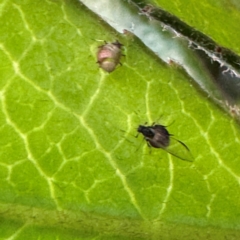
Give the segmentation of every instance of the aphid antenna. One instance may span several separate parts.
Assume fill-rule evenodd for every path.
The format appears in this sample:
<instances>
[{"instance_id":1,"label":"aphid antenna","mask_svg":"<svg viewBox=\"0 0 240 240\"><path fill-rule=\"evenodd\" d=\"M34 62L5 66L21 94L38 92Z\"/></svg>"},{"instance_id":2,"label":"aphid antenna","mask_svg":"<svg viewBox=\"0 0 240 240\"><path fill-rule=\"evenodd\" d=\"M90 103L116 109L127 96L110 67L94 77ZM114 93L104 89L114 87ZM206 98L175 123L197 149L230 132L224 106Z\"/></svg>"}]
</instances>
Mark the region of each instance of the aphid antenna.
<instances>
[{"instance_id":1,"label":"aphid antenna","mask_svg":"<svg viewBox=\"0 0 240 240\"><path fill-rule=\"evenodd\" d=\"M146 140L145 138L142 138L142 140L138 147L137 147L135 152L137 152ZM127 133L134 137L137 138L138 138L138 137L140 133L138 131L137 135L134 135L130 133ZM150 147L149 143L147 140L148 148L149 146L151 150L151 145ZM126 131L121 129L120 130L126 133ZM128 141L132 143L134 142ZM137 127L136 130L138 129Z\"/></svg>"},{"instance_id":2,"label":"aphid antenna","mask_svg":"<svg viewBox=\"0 0 240 240\"><path fill-rule=\"evenodd\" d=\"M168 127L172 125L175 121L174 119L170 124L165 126L166 127Z\"/></svg>"},{"instance_id":3,"label":"aphid antenna","mask_svg":"<svg viewBox=\"0 0 240 240\"><path fill-rule=\"evenodd\" d=\"M135 152L137 152L143 144L143 143L145 139L144 137L141 142L137 148ZM136 135L136 137L137 137L137 136ZM147 141L147 143L148 143L148 142Z\"/></svg>"},{"instance_id":4,"label":"aphid antenna","mask_svg":"<svg viewBox=\"0 0 240 240\"><path fill-rule=\"evenodd\" d=\"M93 38L87 38L90 39L92 41L97 42L101 42L106 44L107 42L105 40ZM97 47L99 48L103 45L99 46Z\"/></svg>"},{"instance_id":5,"label":"aphid antenna","mask_svg":"<svg viewBox=\"0 0 240 240\"><path fill-rule=\"evenodd\" d=\"M159 120L162 118L163 118L164 115L162 114L156 119L155 123L154 121L152 126L161 121Z\"/></svg>"},{"instance_id":6,"label":"aphid antenna","mask_svg":"<svg viewBox=\"0 0 240 240\"><path fill-rule=\"evenodd\" d=\"M105 40L101 39L97 39L89 38L93 41L95 41L104 43L104 45L110 43L112 42L108 42ZM125 46L122 44L116 39L114 43L113 41L112 44L118 45L120 47ZM99 48L103 47L101 46L103 45L99 46L97 47Z\"/></svg>"},{"instance_id":7,"label":"aphid antenna","mask_svg":"<svg viewBox=\"0 0 240 240\"><path fill-rule=\"evenodd\" d=\"M96 39L90 38L91 40L101 42L106 41L101 39Z\"/></svg>"},{"instance_id":8,"label":"aphid antenna","mask_svg":"<svg viewBox=\"0 0 240 240\"><path fill-rule=\"evenodd\" d=\"M158 121L154 122L153 122L151 126L160 125L164 127L168 127L172 125L175 121L174 119L169 125L163 125L158 123ZM145 125L147 124L146 122Z\"/></svg>"},{"instance_id":9,"label":"aphid antenna","mask_svg":"<svg viewBox=\"0 0 240 240\"><path fill-rule=\"evenodd\" d=\"M135 138L138 138L139 134L138 132L137 135L136 134ZM136 130L138 129L137 127Z\"/></svg>"},{"instance_id":10,"label":"aphid antenna","mask_svg":"<svg viewBox=\"0 0 240 240\"><path fill-rule=\"evenodd\" d=\"M138 109L137 110L133 110L132 113L134 113L137 117L137 121L139 122L143 121L142 120L141 116L144 115L140 112L142 111ZM148 123L146 122L142 125L146 125Z\"/></svg>"},{"instance_id":11,"label":"aphid antenna","mask_svg":"<svg viewBox=\"0 0 240 240\"><path fill-rule=\"evenodd\" d=\"M128 142L132 144L133 144L135 143L131 141L127 138L126 133L128 134L129 134L127 131L120 129L119 128L120 131L125 133L122 137L124 139ZM133 136L134 135L130 134L131 135Z\"/></svg>"},{"instance_id":12,"label":"aphid antenna","mask_svg":"<svg viewBox=\"0 0 240 240\"><path fill-rule=\"evenodd\" d=\"M98 41L96 42L101 42L106 44L109 43L105 41L107 40L98 39L90 38L89 39L95 42ZM100 45L98 48L101 47Z\"/></svg>"},{"instance_id":13,"label":"aphid antenna","mask_svg":"<svg viewBox=\"0 0 240 240\"><path fill-rule=\"evenodd\" d=\"M122 44L116 39L115 38L115 42L113 42L113 44L117 44L121 46L120 47L124 45Z\"/></svg>"},{"instance_id":14,"label":"aphid antenna","mask_svg":"<svg viewBox=\"0 0 240 240\"><path fill-rule=\"evenodd\" d=\"M134 137L136 137L136 136L122 129L118 129L121 131L127 134L129 134Z\"/></svg>"},{"instance_id":15,"label":"aphid antenna","mask_svg":"<svg viewBox=\"0 0 240 240\"><path fill-rule=\"evenodd\" d=\"M135 143L131 141L125 137L124 137L126 141L132 144L133 144Z\"/></svg>"}]
</instances>

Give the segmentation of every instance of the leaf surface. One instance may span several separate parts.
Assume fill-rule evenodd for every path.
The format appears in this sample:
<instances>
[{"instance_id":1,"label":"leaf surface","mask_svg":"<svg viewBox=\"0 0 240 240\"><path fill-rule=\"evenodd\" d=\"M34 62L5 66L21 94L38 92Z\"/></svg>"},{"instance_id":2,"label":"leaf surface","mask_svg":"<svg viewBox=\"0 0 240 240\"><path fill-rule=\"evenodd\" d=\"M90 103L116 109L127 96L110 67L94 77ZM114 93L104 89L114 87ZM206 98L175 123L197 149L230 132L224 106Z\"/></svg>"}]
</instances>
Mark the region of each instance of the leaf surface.
<instances>
[{"instance_id":1,"label":"leaf surface","mask_svg":"<svg viewBox=\"0 0 240 240\"><path fill-rule=\"evenodd\" d=\"M203 239L207 237L211 239L239 239L239 201L240 168L239 163L239 125L203 93L194 81L178 66L166 64L145 47L136 37L117 33L78 1L25 1L3 1L0 6L0 120L1 124L0 151L0 210L1 214L0 239L174 239ZM137 127L145 123L159 122L167 127L169 132L187 145L194 157L194 163L181 160L160 149L150 149L139 135L136 139ZM106 42L114 42L117 38L124 46L121 63L113 73L106 73L96 64L98 47ZM237 38L233 28L224 28L219 35L224 31ZM239 11L237 7L232 9L235 13ZM213 31L209 29L205 33L209 34Z\"/></svg>"}]
</instances>

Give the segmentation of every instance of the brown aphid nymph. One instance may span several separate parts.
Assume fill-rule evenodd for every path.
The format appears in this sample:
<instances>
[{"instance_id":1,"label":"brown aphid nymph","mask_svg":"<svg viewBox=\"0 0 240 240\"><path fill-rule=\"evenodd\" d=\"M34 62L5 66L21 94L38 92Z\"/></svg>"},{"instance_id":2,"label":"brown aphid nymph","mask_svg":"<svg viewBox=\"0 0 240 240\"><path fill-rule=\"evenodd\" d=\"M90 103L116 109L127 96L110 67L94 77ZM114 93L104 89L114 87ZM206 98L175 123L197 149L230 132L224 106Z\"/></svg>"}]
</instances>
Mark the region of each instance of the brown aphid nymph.
<instances>
[{"instance_id":1,"label":"brown aphid nymph","mask_svg":"<svg viewBox=\"0 0 240 240\"><path fill-rule=\"evenodd\" d=\"M114 70L119 63L120 65L120 59L122 54L121 52L121 48L123 45L117 41L116 42L110 43L106 43L106 44L99 47L99 50L97 56L97 62L102 69L108 72L110 72L114 71Z\"/></svg>"}]
</instances>

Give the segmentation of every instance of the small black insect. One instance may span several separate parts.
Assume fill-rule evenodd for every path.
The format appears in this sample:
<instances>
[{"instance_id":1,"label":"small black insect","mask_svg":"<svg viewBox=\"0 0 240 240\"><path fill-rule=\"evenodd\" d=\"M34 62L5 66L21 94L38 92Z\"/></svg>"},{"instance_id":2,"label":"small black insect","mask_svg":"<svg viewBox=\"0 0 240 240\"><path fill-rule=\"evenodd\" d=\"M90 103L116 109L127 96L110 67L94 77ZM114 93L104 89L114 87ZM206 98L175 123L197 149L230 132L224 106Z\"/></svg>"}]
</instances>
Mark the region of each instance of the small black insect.
<instances>
[{"instance_id":1,"label":"small black insect","mask_svg":"<svg viewBox=\"0 0 240 240\"><path fill-rule=\"evenodd\" d=\"M172 137L173 135L169 133L165 126L161 125L154 124L151 126L147 126L139 125L138 129L136 130L140 133L142 133L149 146L149 147L160 148L161 148L174 156L187 161L193 161L193 158L187 146L182 142Z\"/></svg>"},{"instance_id":2,"label":"small black insect","mask_svg":"<svg viewBox=\"0 0 240 240\"><path fill-rule=\"evenodd\" d=\"M117 41L116 42L110 43L106 43L106 44L99 47L99 50L97 54L97 62L101 68L108 72L110 72L114 71L117 65L120 64L120 60L122 53L121 54L121 49L123 45Z\"/></svg>"}]
</instances>

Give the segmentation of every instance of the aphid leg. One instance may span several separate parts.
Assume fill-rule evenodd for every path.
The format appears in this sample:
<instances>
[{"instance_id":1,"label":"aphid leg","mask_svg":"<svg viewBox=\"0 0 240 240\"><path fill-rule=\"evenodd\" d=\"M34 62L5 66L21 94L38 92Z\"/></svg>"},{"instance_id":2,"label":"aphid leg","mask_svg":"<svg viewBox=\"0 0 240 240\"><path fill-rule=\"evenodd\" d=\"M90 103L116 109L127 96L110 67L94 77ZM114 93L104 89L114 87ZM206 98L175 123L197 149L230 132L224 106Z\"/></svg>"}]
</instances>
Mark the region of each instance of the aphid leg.
<instances>
[{"instance_id":1,"label":"aphid leg","mask_svg":"<svg viewBox=\"0 0 240 240\"><path fill-rule=\"evenodd\" d=\"M119 65L122 66L122 64L123 63L119 62ZM127 56L123 54L120 56L125 56L123 57Z\"/></svg>"},{"instance_id":2,"label":"aphid leg","mask_svg":"<svg viewBox=\"0 0 240 240\"><path fill-rule=\"evenodd\" d=\"M172 122L173 123L170 123L167 127L171 126L175 121L174 119Z\"/></svg>"},{"instance_id":3,"label":"aphid leg","mask_svg":"<svg viewBox=\"0 0 240 240\"><path fill-rule=\"evenodd\" d=\"M152 147L147 139L145 137L145 139L147 142L147 144L149 148L149 154L153 153L152 152Z\"/></svg>"},{"instance_id":4,"label":"aphid leg","mask_svg":"<svg viewBox=\"0 0 240 240\"><path fill-rule=\"evenodd\" d=\"M137 152L140 148L142 144L145 139L143 138L139 146L139 148L138 146L135 152ZM135 137L138 137L138 133L137 136Z\"/></svg>"},{"instance_id":5,"label":"aphid leg","mask_svg":"<svg viewBox=\"0 0 240 240\"><path fill-rule=\"evenodd\" d=\"M102 48L104 45L108 44L104 39L104 43L106 43L100 46L98 46L98 48Z\"/></svg>"}]
</instances>

